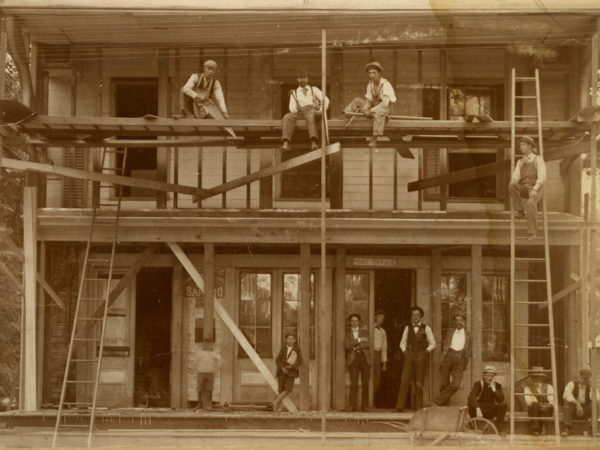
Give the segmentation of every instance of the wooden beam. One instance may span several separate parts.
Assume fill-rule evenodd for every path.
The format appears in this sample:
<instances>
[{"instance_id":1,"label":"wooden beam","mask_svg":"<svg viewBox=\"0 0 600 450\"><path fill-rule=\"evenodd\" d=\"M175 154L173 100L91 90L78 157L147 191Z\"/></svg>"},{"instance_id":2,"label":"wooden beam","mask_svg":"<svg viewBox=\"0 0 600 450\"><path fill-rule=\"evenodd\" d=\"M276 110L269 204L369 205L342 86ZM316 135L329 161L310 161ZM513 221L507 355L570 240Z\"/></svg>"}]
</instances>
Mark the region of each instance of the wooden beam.
<instances>
[{"instance_id":1,"label":"wooden beam","mask_svg":"<svg viewBox=\"0 0 600 450\"><path fill-rule=\"evenodd\" d=\"M345 402L346 386L345 382L346 376L345 349L344 345L346 321L345 314L345 288L346 266L346 248L338 246L336 250L335 281L335 304L334 308L335 312L335 346L334 351L335 359L333 375L333 379L341 381L333 384L333 405L336 410L343 410L345 406Z\"/></svg>"},{"instance_id":2,"label":"wooden beam","mask_svg":"<svg viewBox=\"0 0 600 450\"><path fill-rule=\"evenodd\" d=\"M175 263L173 270L171 291L172 305L171 330L171 352L170 397L170 408L183 409L187 408L187 385L181 383L182 366L183 360L187 355L182 352L182 338L183 334L188 332L189 328L189 323L188 316L183 314L183 303L189 300L183 296L183 277L181 265ZM182 395L183 390L186 395Z\"/></svg>"},{"instance_id":3,"label":"wooden beam","mask_svg":"<svg viewBox=\"0 0 600 450\"><path fill-rule=\"evenodd\" d=\"M300 351L303 356L305 363L300 366L300 397L299 406L300 410L309 410L310 406L310 381L309 377L310 355L310 304L311 300L310 277L310 244L300 244L300 275L298 331L298 338Z\"/></svg>"},{"instance_id":4,"label":"wooden beam","mask_svg":"<svg viewBox=\"0 0 600 450\"><path fill-rule=\"evenodd\" d=\"M214 331L214 290L215 268L215 251L213 243L204 243L204 263L203 267L205 288L204 290L203 313L203 342L215 342Z\"/></svg>"},{"instance_id":5,"label":"wooden beam","mask_svg":"<svg viewBox=\"0 0 600 450\"><path fill-rule=\"evenodd\" d=\"M261 359L232 318L231 318L218 299L214 298L214 310L244 350L261 374L267 383L276 394L278 390L277 381L271 373L269 369ZM205 285L202 276L197 270L192 262L185 254L179 245L174 242L167 242L170 248L184 268L201 291L205 293ZM290 412L298 412L296 407L288 395L283 403Z\"/></svg>"},{"instance_id":6,"label":"wooden beam","mask_svg":"<svg viewBox=\"0 0 600 450\"><path fill-rule=\"evenodd\" d=\"M177 192L183 194L196 195L204 191L193 186L179 185L155 181L116 175L100 173L77 169L25 161L4 158L1 161L1 166L9 169L20 170L51 174L79 179L109 183L160 191Z\"/></svg>"},{"instance_id":7,"label":"wooden beam","mask_svg":"<svg viewBox=\"0 0 600 450\"><path fill-rule=\"evenodd\" d=\"M442 323L441 294L442 272L442 257L440 249L434 249L431 253L431 296L432 300L431 309L431 317L429 321L436 342L442 343L442 336L441 331ZM439 386L440 377L438 368L440 367L441 359L441 352L439 347L433 351L431 360L433 364L429 371L430 381L429 386ZM430 395L435 394L430 391Z\"/></svg>"},{"instance_id":8,"label":"wooden beam","mask_svg":"<svg viewBox=\"0 0 600 450\"><path fill-rule=\"evenodd\" d=\"M471 317L467 317L467 321L471 326L466 328L471 330L472 338L471 380L475 380L480 376L482 361L482 342L481 338L483 329L482 320L483 320L482 289L482 270L483 266L482 255L482 245L472 245L471 250Z\"/></svg>"},{"instance_id":9,"label":"wooden beam","mask_svg":"<svg viewBox=\"0 0 600 450\"><path fill-rule=\"evenodd\" d=\"M36 340L36 311L37 307L36 296L37 256L36 222L37 200L37 191L35 187L26 186L24 189L23 202L24 264L23 268L25 285L24 306L24 328L21 333L24 341L24 370L26 375L23 380L24 384L20 387L24 397L23 410L28 411L37 411L37 378L36 361L37 357Z\"/></svg>"},{"instance_id":10,"label":"wooden beam","mask_svg":"<svg viewBox=\"0 0 600 450\"><path fill-rule=\"evenodd\" d=\"M410 192L444 184L450 184L496 174L500 171L510 169L510 160L506 160L499 162L486 164L433 177L408 183L407 190ZM573 147L559 148L547 151L544 158L546 162L552 161L588 152L580 146L573 146Z\"/></svg>"},{"instance_id":11,"label":"wooden beam","mask_svg":"<svg viewBox=\"0 0 600 450\"><path fill-rule=\"evenodd\" d=\"M209 189L205 189L203 193L196 197L201 200L214 196L263 178L271 176L318 159L321 157L321 148L288 160L278 165L267 167L258 171L231 181ZM326 154L330 155L340 151L340 143L334 143L326 147Z\"/></svg>"}]
</instances>

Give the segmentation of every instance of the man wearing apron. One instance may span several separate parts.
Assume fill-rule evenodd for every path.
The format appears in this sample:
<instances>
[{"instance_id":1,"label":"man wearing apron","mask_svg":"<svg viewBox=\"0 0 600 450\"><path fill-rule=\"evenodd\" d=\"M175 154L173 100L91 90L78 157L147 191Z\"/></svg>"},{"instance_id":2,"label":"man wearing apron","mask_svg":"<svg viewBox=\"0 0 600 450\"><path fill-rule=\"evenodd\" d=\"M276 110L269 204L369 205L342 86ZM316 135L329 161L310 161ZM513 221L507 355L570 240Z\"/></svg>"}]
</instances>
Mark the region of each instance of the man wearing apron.
<instances>
[{"instance_id":1,"label":"man wearing apron","mask_svg":"<svg viewBox=\"0 0 600 450\"><path fill-rule=\"evenodd\" d=\"M229 118L221 85L219 81L214 77L217 69L217 63L212 60L207 60L203 66L203 72L200 74L196 73L192 74L184 86L180 89L179 102L180 112L182 117L194 117L202 119L208 117L215 119L227 119Z\"/></svg>"},{"instance_id":2,"label":"man wearing apron","mask_svg":"<svg viewBox=\"0 0 600 450\"><path fill-rule=\"evenodd\" d=\"M365 98L356 98L344 109L344 113L363 113L365 116L373 118L373 128L372 135L369 146L373 149L377 144L377 136L383 135L385 122L390 112L390 104L396 103L396 98L394 90L390 82L382 77L383 69L380 63L376 62L371 62L365 67L369 77Z\"/></svg>"}]
</instances>

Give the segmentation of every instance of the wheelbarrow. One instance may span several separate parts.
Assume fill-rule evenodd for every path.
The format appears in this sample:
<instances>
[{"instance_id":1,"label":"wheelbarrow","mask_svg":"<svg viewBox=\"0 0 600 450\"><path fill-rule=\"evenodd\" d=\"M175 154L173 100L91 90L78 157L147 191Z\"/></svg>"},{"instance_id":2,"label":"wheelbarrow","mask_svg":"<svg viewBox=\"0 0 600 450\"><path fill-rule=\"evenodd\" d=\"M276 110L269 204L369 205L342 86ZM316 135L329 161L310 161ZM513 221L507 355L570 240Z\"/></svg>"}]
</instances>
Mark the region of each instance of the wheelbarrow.
<instances>
[{"instance_id":1,"label":"wheelbarrow","mask_svg":"<svg viewBox=\"0 0 600 450\"><path fill-rule=\"evenodd\" d=\"M411 434L413 442L417 439L425 439L425 432L429 435L436 435L434 440L426 445L432 446L438 445L451 435L456 435L456 433L465 433L469 440L474 440L476 444L484 444L485 436L500 435L493 422L483 417L468 418L466 406L459 407L455 406L434 406L418 410L411 418L408 424L397 422L380 422Z\"/></svg>"}]
</instances>

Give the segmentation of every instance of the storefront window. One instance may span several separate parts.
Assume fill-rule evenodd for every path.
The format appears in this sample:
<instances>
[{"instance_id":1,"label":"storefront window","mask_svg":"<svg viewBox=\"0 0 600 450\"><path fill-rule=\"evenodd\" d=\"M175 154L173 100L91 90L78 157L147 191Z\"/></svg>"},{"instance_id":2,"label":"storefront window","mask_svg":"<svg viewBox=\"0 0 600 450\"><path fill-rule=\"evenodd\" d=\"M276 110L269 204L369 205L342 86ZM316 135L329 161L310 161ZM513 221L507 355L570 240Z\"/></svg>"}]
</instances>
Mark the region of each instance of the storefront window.
<instances>
[{"instance_id":1,"label":"storefront window","mask_svg":"<svg viewBox=\"0 0 600 450\"><path fill-rule=\"evenodd\" d=\"M361 325L366 326L370 322L369 313L369 302L370 282L368 273L357 273L353 274L346 274L345 281L345 319L352 313L358 313L361 317Z\"/></svg>"},{"instance_id":2,"label":"storefront window","mask_svg":"<svg viewBox=\"0 0 600 450\"><path fill-rule=\"evenodd\" d=\"M250 343L255 349L260 357L272 358L272 326L271 313L272 291L272 273L261 273L247 272L241 274L240 281L239 324L240 328ZM246 358L248 357L244 350L240 347L238 354L240 358Z\"/></svg>"},{"instance_id":3,"label":"storefront window","mask_svg":"<svg viewBox=\"0 0 600 450\"><path fill-rule=\"evenodd\" d=\"M460 312L466 315L467 309L466 299L467 299L467 274L443 274L441 281L441 290L440 294L441 300L442 322L442 340L446 335L447 331L453 326L452 316Z\"/></svg>"},{"instance_id":4,"label":"storefront window","mask_svg":"<svg viewBox=\"0 0 600 450\"><path fill-rule=\"evenodd\" d=\"M482 278L482 308L483 313L482 336L482 357L483 361L509 361L509 299L510 291L508 275L484 275Z\"/></svg>"},{"instance_id":5,"label":"storefront window","mask_svg":"<svg viewBox=\"0 0 600 450\"><path fill-rule=\"evenodd\" d=\"M300 303L300 273L283 273L283 300L282 335L282 342L285 342L285 337L288 333L292 333L298 338L299 311ZM310 358L315 358L315 276L311 272L310 279L310 311L309 340Z\"/></svg>"}]
</instances>

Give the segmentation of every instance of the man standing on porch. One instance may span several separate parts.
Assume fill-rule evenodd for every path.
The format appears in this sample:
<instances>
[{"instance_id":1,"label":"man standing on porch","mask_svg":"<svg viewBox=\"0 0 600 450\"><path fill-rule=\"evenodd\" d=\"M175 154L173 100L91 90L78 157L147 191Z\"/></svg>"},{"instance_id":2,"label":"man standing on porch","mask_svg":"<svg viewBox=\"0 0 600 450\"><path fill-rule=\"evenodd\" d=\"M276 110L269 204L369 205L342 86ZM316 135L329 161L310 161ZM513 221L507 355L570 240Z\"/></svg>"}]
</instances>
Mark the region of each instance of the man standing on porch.
<instances>
[{"instance_id":1,"label":"man standing on porch","mask_svg":"<svg viewBox=\"0 0 600 450\"><path fill-rule=\"evenodd\" d=\"M376 311L374 329L374 343L373 350L374 348L373 373L374 377L373 388L374 396L377 392L381 381L382 372L387 371L387 334L382 325L385 319L385 313L381 310Z\"/></svg>"},{"instance_id":2,"label":"man standing on porch","mask_svg":"<svg viewBox=\"0 0 600 450\"><path fill-rule=\"evenodd\" d=\"M519 148L523 156L515 165L515 169L509 184L509 191L517 217L522 218L527 217L528 233L528 239L531 240L535 238L537 233L537 205L544 195L544 186L546 179L546 168L545 163L542 157L534 153L535 142L530 136L524 136L519 139Z\"/></svg>"},{"instance_id":3,"label":"man standing on porch","mask_svg":"<svg viewBox=\"0 0 600 450\"><path fill-rule=\"evenodd\" d=\"M351 328L347 330L345 338L346 360L346 364L349 370L351 380L348 411L357 411L358 383L359 373L361 380L361 404L360 411L366 411L368 406L369 379L371 364L371 350L369 340L369 334L367 330L360 327L361 316L353 312L349 317Z\"/></svg>"},{"instance_id":4,"label":"man standing on porch","mask_svg":"<svg viewBox=\"0 0 600 450\"><path fill-rule=\"evenodd\" d=\"M297 119L305 118L307 124L308 132L311 143L311 150L315 150L319 148L317 120L320 119L324 110L326 111L329 105L329 99L324 95L319 88L308 84L310 77L301 71L297 76L298 87L294 90L290 91L289 112L285 114L282 120L282 143L281 150L286 151L291 149L291 143Z\"/></svg>"},{"instance_id":5,"label":"man standing on porch","mask_svg":"<svg viewBox=\"0 0 600 450\"><path fill-rule=\"evenodd\" d=\"M443 346L442 361L440 368L441 383L439 395L434 399L434 403L438 405L446 405L451 397L461 386L463 373L467 367L471 352L471 338L469 333L465 328L466 319L464 314L461 312L453 315L454 329L450 329L446 334Z\"/></svg>"},{"instance_id":6,"label":"man standing on porch","mask_svg":"<svg viewBox=\"0 0 600 450\"><path fill-rule=\"evenodd\" d=\"M420 409L423 405L423 385L429 359L429 354L436 346L434 337L431 328L423 323L424 312L422 308L414 305L410 310L411 312L411 324L405 327L400 343L400 348L404 355L404 361L399 392L396 406L396 410L401 412L405 409L410 385L414 382L416 402L416 409Z\"/></svg>"},{"instance_id":7,"label":"man standing on porch","mask_svg":"<svg viewBox=\"0 0 600 450\"><path fill-rule=\"evenodd\" d=\"M386 120L390 112L391 105L397 101L392 84L382 77L383 73L383 68L379 62L370 62L365 67L369 78L365 98L356 98L342 111L346 114L355 113L363 113L365 116L373 118L373 131L369 146L373 148L377 146L377 136L383 135Z\"/></svg>"},{"instance_id":8,"label":"man standing on porch","mask_svg":"<svg viewBox=\"0 0 600 450\"><path fill-rule=\"evenodd\" d=\"M182 117L196 117L202 119L208 116L214 119L227 119L229 118L222 88L220 82L214 77L217 70L217 63L211 59L204 62L202 73L193 73L180 91L179 100L180 113Z\"/></svg>"},{"instance_id":9,"label":"man standing on porch","mask_svg":"<svg viewBox=\"0 0 600 450\"><path fill-rule=\"evenodd\" d=\"M278 395L272 405L273 411L278 411L284 399L292 392L295 379L299 377L299 368L302 363L302 358L299 347L296 344L296 336L289 333L286 337L286 345L282 347L275 360L277 368L276 375L278 382Z\"/></svg>"}]
</instances>

